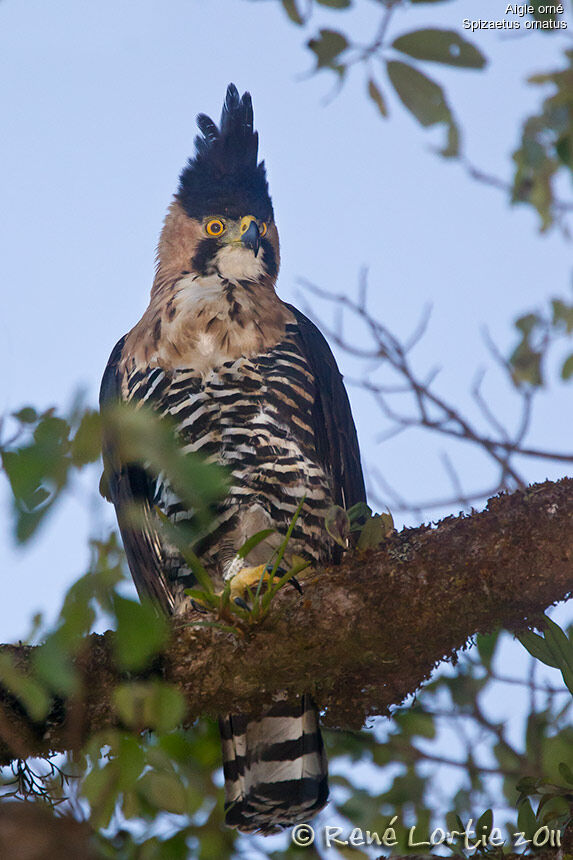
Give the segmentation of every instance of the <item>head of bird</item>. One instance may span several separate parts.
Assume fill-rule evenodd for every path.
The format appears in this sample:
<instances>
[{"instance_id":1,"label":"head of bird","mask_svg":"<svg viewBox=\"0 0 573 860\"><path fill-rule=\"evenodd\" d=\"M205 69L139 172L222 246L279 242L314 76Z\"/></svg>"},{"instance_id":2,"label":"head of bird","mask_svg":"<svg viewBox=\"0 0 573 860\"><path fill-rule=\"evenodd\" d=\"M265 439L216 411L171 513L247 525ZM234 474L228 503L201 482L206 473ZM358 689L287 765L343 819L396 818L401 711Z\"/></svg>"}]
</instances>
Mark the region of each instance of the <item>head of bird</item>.
<instances>
[{"instance_id":1,"label":"head of bird","mask_svg":"<svg viewBox=\"0 0 573 860\"><path fill-rule=\"evenodd\" d=\"M158 249L158 270L173 272L179 265L185 273L205 277L216 276L235 282L243 279L267 284L276 280L279 263L279 243L267 181L264 162L258 160L258 133L254 130L251 96L245 92L241 98L233 83L228 87L219 126L206 115L200 114L197 119L201 134L195 138L195 153L181 174L178 189L168 215Z\"/></svg>"}]
</instances>

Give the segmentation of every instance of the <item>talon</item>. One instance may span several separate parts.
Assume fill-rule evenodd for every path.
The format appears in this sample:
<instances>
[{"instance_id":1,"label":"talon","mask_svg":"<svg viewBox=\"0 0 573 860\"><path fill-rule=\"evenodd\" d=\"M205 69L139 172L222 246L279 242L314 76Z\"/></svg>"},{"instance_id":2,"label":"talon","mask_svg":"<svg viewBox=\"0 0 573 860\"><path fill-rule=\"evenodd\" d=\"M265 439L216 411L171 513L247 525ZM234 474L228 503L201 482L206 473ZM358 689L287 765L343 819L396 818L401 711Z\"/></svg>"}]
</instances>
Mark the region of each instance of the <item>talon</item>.
<instances>
[{"instance_id":1,"label":"talon","mask_svg":"<svg viewBox=\"0 0 573 860\"><path fill-rule=\"evenodd\" d=\"M296 577L292 577L286 582L291 585L302 595L302 589ZM284 567L280 566L276 570L274 576L276 578L280 578L285 575L287 571ZM265 568L265 572L272 573L273 569L273 565L270 564Z\"/></svg>"},{"instance_id":2,"label":"talon","mask_svg":"<svg viewBox=\"0 0 573 860\"><path fill-rule=\"evenodd\" d=\"M279 566L276 570L274 574L274 578L279 578L287 572L285 568ZM268 563L265 568L265 572L269 574L273 573L274 565Z\"/></svg>"},{"instance_id":3,"label":"talon","mask_svg":"<svg viewBox=\"0 0 573 860\"><path fill-rule=\"evenodd\" d=\"M301 586L297 579L293 576L292 578L288 580L288 584L292 585L298 592L298 593L302 595L303 591Z\"/></svg>"},{"instance_id":4,"label":"talon","mask_svg":"<svg viewBox=\"0 0 573 860\"><path fill-rule=\"evenodd\" d=\"M202 614L207 614L209 611L206 607L199 603L194 599L191 599L191 605L194 611L196 611Z\"/></svg>"},{"instance_id":5,"label":"talon","mask_svg":"<svg viewBox=\"0 0 573 860\"><path fill-rule=\"evenodd\" d=\"M234 603L240 607L248 611L250 611L250 607L249 606L243 598L239 597L235 597L234 599Z\"/></svg>"}]
</instances>

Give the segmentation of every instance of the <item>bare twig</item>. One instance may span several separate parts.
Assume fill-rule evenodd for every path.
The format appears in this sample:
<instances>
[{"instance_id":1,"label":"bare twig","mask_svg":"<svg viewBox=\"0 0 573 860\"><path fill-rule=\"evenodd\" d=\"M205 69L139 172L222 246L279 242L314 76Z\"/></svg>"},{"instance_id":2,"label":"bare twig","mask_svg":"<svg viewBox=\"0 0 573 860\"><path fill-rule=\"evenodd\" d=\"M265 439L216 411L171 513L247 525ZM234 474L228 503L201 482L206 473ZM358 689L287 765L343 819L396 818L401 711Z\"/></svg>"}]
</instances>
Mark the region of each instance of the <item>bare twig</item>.
<instances>
[{"instance_id":1,"label":"bare twig","mask_svg":"<svg viewBox=\"0 0 573 860\"><path fill-rule=\"evenodd\" d=\"M486 495L526 486L525 476L516 464L516 458L526 457L573 464L573 452L544 450L527 445L527 439L531 424L535 389L527 386L512 389L517 393L521 404L514 430L509 430L493 413L481 391L484 373L480 373L473 384L472 395L488 428L481 428L435 390L436 370L421 376L414 369L410 356L428 326L429 308L424 309L422 317L413 334L402 342L381 322L372 315L367 305L368 288L366 270L360 274L357 300L342 294L334 295L307 281L301 281L306 291L335 305L334 326L330 329L321 321L322 328L336 346L351 355L368 363L363 377L347 379L350 384L369 393L389 425L377 435L377 441L384 441L410 429L424 429L458 441L467 442L477 447L495 464L498 473L496 482L481 493L463 491L461 479L455 474L450 459L442 461L457 492L453 498L408 504L391 489L377 471L375 481L398 506L393 509L419 514L426 509L456 504L466 508L470 502L485 500ZM365 327L370 343L345 336L344 313L351 315ZM511 378L511 368L486 332L484 336L491 353L504 372ZM551 335L547 332L542 334L540 349L548 348ZM371 378L376 370L392 378Z\"/></svg>"}]
</instances>

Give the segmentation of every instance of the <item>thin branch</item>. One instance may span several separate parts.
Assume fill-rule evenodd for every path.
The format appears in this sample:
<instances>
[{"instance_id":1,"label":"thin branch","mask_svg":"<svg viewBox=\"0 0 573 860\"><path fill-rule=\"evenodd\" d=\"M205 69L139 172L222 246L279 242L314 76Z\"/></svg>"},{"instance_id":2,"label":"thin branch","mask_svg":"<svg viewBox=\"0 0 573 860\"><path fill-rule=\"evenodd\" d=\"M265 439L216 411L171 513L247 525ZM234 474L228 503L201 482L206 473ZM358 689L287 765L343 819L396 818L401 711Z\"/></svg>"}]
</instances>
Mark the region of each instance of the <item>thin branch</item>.
<instances>
[{"instance_id":1,"label":"thin branch","mask_svg":"<svg viewBox=\"0 0 573 860\"><path fill-rule=\"evenodd\" d=\"M429 308L425 308L420 322L411 336L400 342L367 308L368 289L367 273L364 269L360 274L357 301L344 294L334 295L305 280L299 281L308 292L335 305L334 326L330 329L321 321L322 329L336 346L356 358L369 362L364 376L347 378L348 383L369 393L389 425L376 436L377 442L383 442L409 429L426 429L450 438L472 444L494 461L498 470L497 481L482 492L463 493L460 480L455 479L456 495L451 498L408 504L377 475L375 479L393 501L393 509L421 516L422 511L432 508L483 501L487 496L525 486L525 477L515 465L515 458L524 457L564 463L573 463L573 452L550 451L528 446L526 440L531 424L535 389L524 386L516 389L522 403L514 431L510 432L492 412L481 392L483 370L473 384L472 394L481 414L494 433L484 431L463 415L460 409L448 402L433 389L437 369L424 376L416 375L408 356L425 332L429 318ZM371 343L346 338L344 331L344 312L349 312L365 326ZM505 374L511 377L511 368L485 331L484 336L490 352ZM398 381L373 381L370 377L378 369L398 376ZM548 348L550 336L546 333L539 348ZM410 409L403 406L403 397L410 395ZM444 465L453 481L452 467L449 461Z\"/></svg>"}]
</instances>

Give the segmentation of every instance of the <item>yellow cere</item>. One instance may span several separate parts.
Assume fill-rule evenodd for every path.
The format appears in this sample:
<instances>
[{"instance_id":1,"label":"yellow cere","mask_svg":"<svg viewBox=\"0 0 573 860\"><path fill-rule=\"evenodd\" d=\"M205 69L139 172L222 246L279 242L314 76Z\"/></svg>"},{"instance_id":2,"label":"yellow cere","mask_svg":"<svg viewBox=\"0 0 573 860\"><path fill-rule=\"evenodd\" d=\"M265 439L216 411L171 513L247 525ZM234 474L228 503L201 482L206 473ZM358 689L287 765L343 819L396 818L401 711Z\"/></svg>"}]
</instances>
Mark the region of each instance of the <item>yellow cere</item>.
<instances>
[{"instance_id":1,"label":"yellow cere","mask_svg":"<svg viewBox=\"0 0 573 860\"><path fill-rule=\"evenodd\" d=\"M256 218L252 215L248 215L241 218L240 231L241 235L245 233L248 229L251 223L253 222L257 223L259 234L262 238L266 234L267 230L267 226L265 222L258 223Z\"/></svg>"},{"instance_id":2,"label":"yellow cere","mask_svg":"<svg viewBox=\"0 0 573 860\"><path fill-rule=\"evenodd\" d=\"M251 215L247 215L242 218L241 221L240 231L242 235L247 231L251 223L257 220Z\"/></svg>"}]
</instances>

